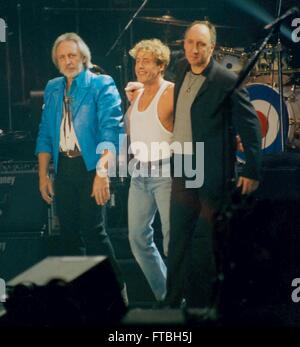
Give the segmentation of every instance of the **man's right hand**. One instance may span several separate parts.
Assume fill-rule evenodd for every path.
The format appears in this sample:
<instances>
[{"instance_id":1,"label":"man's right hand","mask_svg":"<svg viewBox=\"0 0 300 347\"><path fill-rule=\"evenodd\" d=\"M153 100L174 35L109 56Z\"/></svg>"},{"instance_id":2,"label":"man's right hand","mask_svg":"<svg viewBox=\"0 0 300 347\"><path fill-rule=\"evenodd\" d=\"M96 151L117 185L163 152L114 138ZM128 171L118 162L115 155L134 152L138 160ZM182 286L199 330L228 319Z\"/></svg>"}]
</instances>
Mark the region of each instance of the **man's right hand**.
<instances>
[{"instance_id":1,"label":"man's right hand","mask_svg":"<svg viewBox=\"0 0 300 347\"><path fill-rule=\"evenodd\" d=\"M44 177L40 177L39 182L39 189L43 199L49 204L51 204L53 201L54 192L53 187L53 183L49 177L50 176L46 176Z\"/></svg>"},{"instance_id":2,"label":"man's right hand","mask_svg":"<svg viewBox=\"0 0 300 347\"><path fill-rule=\"evenodd\" d=\"M131 103L134 99L136 95L136 93L139 89L143 88L143 84L139 82L128 82L125 88L126 96L129 102Z\"/></svg>"}]
</instances>

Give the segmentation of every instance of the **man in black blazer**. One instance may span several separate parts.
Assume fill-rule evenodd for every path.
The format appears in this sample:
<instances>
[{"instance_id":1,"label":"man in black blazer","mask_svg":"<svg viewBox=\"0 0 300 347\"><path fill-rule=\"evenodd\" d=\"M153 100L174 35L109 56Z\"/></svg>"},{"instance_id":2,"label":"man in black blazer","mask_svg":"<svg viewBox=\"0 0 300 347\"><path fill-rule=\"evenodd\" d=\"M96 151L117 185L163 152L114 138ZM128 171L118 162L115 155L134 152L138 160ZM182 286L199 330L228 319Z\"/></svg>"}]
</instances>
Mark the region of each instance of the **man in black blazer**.
<instances>
[{"instance_id":1,"label":"man in black blazer","mask_svg":"<svg viewBox=\"0 0 300 347\"><path fill-rule=\"evenodd\" d=\"M176 173L176 164L185 158L190 158L194 165L200 158L203 164L200 169L204 171L204 181L201 187L197 186L191 188L187 187L188 177L173 177L171 204L171 226L168 259L167 288L166 304L172 307L179 307L184 297L189 307L200 306L203 283L203 271L200 271L202 258L201 239L203 233L212 235L217 215L224 206L230 204L230 183L234 174L235 150L235 135L239 135L242 141L245 153L246 163L235 185L242 195L252 193L259 186L259 180L261 137L259 121L244 88L233 93L229 100L224 100L225 95L233 86L236 80L236 76L216 62L212 57L216 41L216 32L214 27L210 22L198 21L191 24L185 34L184 42L185 60L180 67L175 84L174 111L175 120L174 127L174 142L179 142L184 151L180 153L174 153L174 164ZM200 152L197 143L204 143L204 152ZM204 159L199 157L204 153Z\"/></svg>"}]
</instances>

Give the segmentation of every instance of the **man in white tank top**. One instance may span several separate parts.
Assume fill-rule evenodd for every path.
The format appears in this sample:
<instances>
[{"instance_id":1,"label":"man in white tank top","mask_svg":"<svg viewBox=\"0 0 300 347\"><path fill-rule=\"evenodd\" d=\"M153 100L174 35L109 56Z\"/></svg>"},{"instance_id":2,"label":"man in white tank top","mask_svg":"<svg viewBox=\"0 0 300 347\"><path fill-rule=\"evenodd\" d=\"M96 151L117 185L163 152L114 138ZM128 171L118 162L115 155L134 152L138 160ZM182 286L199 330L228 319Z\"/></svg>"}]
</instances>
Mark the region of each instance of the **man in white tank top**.
<instances>
[{"instance_id":1,"label":"man in white tank top","mask_svg":"<svg viewBox=\"0 0 300 347\"><path fill-rule=\"evenodd\" d=\"M135 95L128 111L128 125L127 129L131 140L130 148L136 160L136 165L132 174L128 204L128 222L130 246L136 260L144 273L157 300L162 302L166 293L166 266L153 238L154 232L152 225L157 209L160 214L163 238L163 251L167 256L170 222L170 196L171 192L170 159L171 154L168 145L172 142L173 119L173 83L163 80L163 74L170 59L170 49L157 39L140 41L129 53L135 60L135 71L138 81L144 85Z\"/></svg>"}]
</instances>

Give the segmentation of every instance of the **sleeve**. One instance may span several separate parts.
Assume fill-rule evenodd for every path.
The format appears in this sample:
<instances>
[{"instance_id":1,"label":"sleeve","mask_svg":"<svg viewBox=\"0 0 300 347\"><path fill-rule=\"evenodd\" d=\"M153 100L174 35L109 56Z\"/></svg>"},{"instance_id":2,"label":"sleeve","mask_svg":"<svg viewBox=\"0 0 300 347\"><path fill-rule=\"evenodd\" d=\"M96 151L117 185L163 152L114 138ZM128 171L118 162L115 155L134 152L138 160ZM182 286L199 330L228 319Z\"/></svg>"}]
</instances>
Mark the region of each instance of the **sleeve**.
<instances>
[{"instance_id":1,"label":"sleeve","mask_svg":"<svg viewBox=\"0 0 300 347\"><path fill-rule=\"evenodd\" d=\"M97 112L99 132L100 136L100 140L97 148L97 152L100 153L105 149L107 149L118 153L120 148L119 138L123 136L124 132L123 115L121 107L121 98L114 81L110 76L106 76L102 75L103 81L99 93L97 101Z\"/></svg>"},{"instance_id":2,"label":"sleeve","mask_svg":"<svg viewBox=\"0 0 300 347\"><path fill-rule=\"evenodd\" d=\"M234 93L232 97L233 117L233 124L237 133L239 134L244 147L246 162L240 175L249 178L259 180L260 178L261 156L261 127L255 110L251 103L246 89L242 88Z\"/></svg>"},{"instance_id":3,"label":"sleeve","mask_svg":"<svg viewBox=\"0 0 300 347\"><path fill-rule=\"evenodd\" d=\"M44 104L43 104L41 120L39 127L39 131L36 143L36 147L35 154L37 155L38 153L45 152L52 154L53 147L52 146L51 135L50 118L51 114L50 109L50 95L49 81L45 89L44 96Z\"/></svg>"}]
</instances>

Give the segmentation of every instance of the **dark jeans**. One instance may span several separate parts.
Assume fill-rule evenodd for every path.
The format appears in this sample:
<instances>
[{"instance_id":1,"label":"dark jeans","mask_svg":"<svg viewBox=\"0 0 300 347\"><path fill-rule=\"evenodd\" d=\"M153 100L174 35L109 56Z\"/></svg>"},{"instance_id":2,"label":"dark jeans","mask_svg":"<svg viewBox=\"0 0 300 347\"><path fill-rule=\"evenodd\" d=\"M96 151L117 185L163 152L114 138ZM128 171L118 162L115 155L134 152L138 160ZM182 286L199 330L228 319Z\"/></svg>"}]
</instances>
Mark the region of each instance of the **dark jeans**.
<instances>
[{"instance_id":1,"label":"dark jeans","mask_svg":"<svg viewBox=\"0 0 300 347\"><path fill-rule=\"evenodd\" d=\"M105 229L104 208L96 204L95 199L91 197L93 182L95 175L95 170L88 172L83 161L82 157L72 158L65 157L61 155L59 159L59 163L57 175L55 181L55 197L57 208L57 213L60 224L61 238L62 247L61 251L62 255L105 255L109 257L120 283L122 283L120 270L116 260L114 251Z\"/></svg>"},{"instance_id":2,"label":"dark jeans","mask_svg":"<svg viewBox=\"0 0 300 347\"><path fill-rule=\"evenodd\" d=\"M165 301L166 305L173 307L179 307L183 298L185 298L189 307L197 307L202 306L204 301L203 295L207 296L207 284L207 270L215 275L215 269L213 245L213 229L216 213L215 209L208 202L200 201L198 194L198 189L185 188L185 179L174 177L172 183L170 221L170 238L168 255L167 288L167 293ZM205 243L205 249L202 248Z\"/></svg>"}]
</instances>

